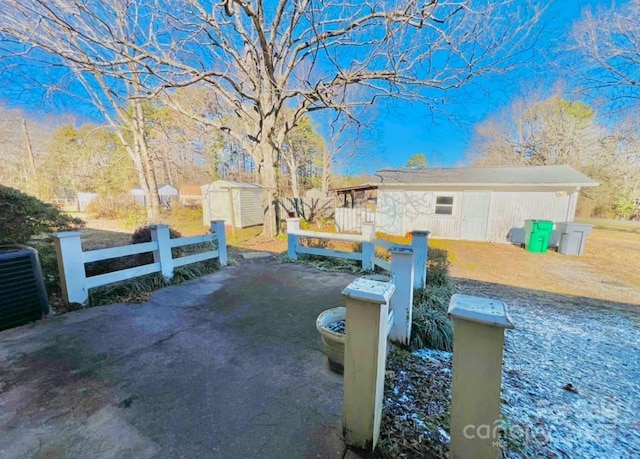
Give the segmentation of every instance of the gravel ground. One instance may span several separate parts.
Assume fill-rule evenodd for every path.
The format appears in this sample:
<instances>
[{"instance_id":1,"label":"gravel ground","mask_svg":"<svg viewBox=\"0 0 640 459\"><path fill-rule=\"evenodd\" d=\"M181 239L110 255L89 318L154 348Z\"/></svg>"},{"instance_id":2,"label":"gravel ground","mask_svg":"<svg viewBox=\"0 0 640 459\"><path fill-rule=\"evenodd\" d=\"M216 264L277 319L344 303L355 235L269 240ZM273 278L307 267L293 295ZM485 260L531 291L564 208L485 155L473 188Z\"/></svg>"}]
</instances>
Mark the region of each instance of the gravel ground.
<instances>
[{"instance_id":1,"label":"gravel ground","mask_svg":"<svg viewBox=\"0 0 640 459\"><path fill-rule=\"evenodd\" d=\"M552 294L473 281L458 281L458 288L463 293L500 298L506 302L516 328L506 334L502 390L505 457L586 458L640 458L640 307L571 296ZM446 457L448 443L446 414L450 397L450 354L436 351L420 351L400 358L387 374L385 401L380 457L414 457L418 452L425 457ZM404 435L403 445L390 443L388 439L400 433Z\"/></svg>"}]
</instances>

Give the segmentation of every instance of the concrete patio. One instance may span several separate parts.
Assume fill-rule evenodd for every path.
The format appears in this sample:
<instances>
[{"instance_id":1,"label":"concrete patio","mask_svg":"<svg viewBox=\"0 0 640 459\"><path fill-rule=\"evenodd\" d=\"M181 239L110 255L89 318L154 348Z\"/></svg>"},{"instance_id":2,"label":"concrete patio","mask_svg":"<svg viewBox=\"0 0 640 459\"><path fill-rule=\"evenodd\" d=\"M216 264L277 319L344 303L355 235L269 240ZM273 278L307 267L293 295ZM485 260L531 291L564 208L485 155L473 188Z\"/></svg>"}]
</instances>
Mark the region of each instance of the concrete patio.
<instances>
[{"instance_id":1,"label":"concrete patio","mask_svg":"<svg viewBox=\"0 0 640 459\"><path fill-rule=\"evenodd\" d=\"M344 304L339 292L354 279L353 275L322 272L304 265L278 264L274 257L253 259L200 279L157 291L145 305L113 305L79 311L0 333L0 457L134 458L169 458L180 457L341 458L348 454L341 437L342 377L329 371L314 320L322 310Z\"/></svg>"}]
</instances>

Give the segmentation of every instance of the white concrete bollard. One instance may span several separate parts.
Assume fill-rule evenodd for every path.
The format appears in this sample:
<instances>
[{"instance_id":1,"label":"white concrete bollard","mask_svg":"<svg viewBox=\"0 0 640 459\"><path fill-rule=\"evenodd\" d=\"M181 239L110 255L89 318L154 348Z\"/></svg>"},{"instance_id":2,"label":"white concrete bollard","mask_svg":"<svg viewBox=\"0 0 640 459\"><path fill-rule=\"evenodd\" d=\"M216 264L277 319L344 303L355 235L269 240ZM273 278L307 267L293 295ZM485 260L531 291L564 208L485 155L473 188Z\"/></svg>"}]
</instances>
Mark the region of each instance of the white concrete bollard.
<instances>
[{"instance_id":1,"label":"white concrete bollard","mask_svg":"<svg viewBox=\"0 0 640 459\"><path fill-rule=\"evenodd\" d=\"M388 250L391 254L391 273L396 289L394 294L390 300L390 305L394 315L394 320L389 335L390 340L395 343L402 346L408 346L410 341L411 333L414 277L413 254L412 250L404 247L392 247Z\"/></svg>"},{"instance_id":2,"label":"white concrete bollard","mask_svg":"<svg viewBox=\"0 0 640 459\"><path fill-rule=\"evenodd\" d=\"M81 233L76 231L54 233L58 267L61 281L62 292L64 300L67 305L72 303L85 304L88 299L88 289L81 240Z\"/></svg>"},{"instance_id":3,"label":"white concrete bollard","mask_svg":"<svg viewBox=\"0 0 640 459\"><path fill-rule=\"evenodd\" d=\"M428 250L428 237L430 233L429 231L421 231L415 230L411 232L412 236L412 246L414 257L413 256L414 270L414 289L424 288L427 284L427 272Z\"/></svg>"},{"instance_id":4,"label":"white concrete bollard","mask_svg":"<svg viewBox=\"0 0 640 459\"><path fill-rule=\"evenodd\" d=\"M226 239L225 220L215 220L210 222L210 229L211 233L215 234L218 244L219 262L221 267L228 265L228 255Z\"/></svg>"},{"instance_id":5,"label":"white concrete bollard","mask_svg":"<svg viewBox=\"0 0 640 459\"><path fill-rule=\"evenodd\" d=\"M393 283L374 280L365 276L352 282L342 293L346 298L346 328L344 369L343 432L346 443L355 447L372 451L375 447L379 436L383 398L389 312L389 301L395 290Z\"/></svg>"},{"instance_id":6,"label":"white concrete bollard","mask_svg":"<svg viewBox=\"0 0 640 459\"><path fill-rule=\"evenodd\" d=\"M169 280L173 278L174 275L173 270L173 262L170 244L170 237L169 226L159 224L150 226L151 237L152 241L158 243L158 250L153 252L154 263L160 263L161 273L164 278Z\"/></svg>"},{"instance_id":7,"label":"white concrete bollard","mask_svg":"<svg viewBox=\"0 0 640 459\"><path fill-rule=\"evenodd\" d=\"M450 458L455 459L495 459L500 456L498 429L500 418L500 398L504 336L504 330L514 328L506 310L505 304L499 300L456 294L451 298L449 312L454 322L451 419L451 437Z\"/></svg>"},{"instance_id":8,"label":"white concrete bollard","mask_svg":"<svg viewBox=\"0 0 640 459\"><path fill-rule=\"evenodd\" d=\"M288 258L292 260L297 260L297 254L296 250L298 243L298 237L296 233L300 231L300 218L287 218L287 243L288 241L287 254Z\"/></svg>"}]
</instances>

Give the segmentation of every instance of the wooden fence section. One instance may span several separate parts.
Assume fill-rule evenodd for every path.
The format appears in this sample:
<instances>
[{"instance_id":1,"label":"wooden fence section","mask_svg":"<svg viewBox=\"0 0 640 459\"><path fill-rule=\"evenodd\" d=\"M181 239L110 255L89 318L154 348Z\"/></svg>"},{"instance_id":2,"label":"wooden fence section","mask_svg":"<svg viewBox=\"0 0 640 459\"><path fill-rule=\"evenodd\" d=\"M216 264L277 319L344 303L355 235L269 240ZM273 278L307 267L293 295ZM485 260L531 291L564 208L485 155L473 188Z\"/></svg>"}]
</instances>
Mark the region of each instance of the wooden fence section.
<instances>
[{"instance_id":1,"label":"wooden fence section","mask_svg":"<svg viewBox=\"0 0 640 459\"><path fill-rule=\"evenodd\" d=\"M336 229L340 232L362 232L362 224L366 222L375 222L375 217L376 211L362 208L347 208L341 207L335 209L335 221Z\"/></svg>"},{"instance_id":2,"label":"wooden fence section","mask_svg":"<svg viewBox=\"0 0 640 459\"><path fill-rule=\"evenodd\" d=\"M211 221L211 233L190 237L171 239L168 225L156 225L151 227L152 242L82 252L81 233L74 231L56 233L56 249L64 299L66 303L87 303L89 289L118 282L153 273L160 272L167 280L173 277L174 269L181 266L211 259L218 258L221 266L226 266L228 262L224 220ZM86 276L85 265L87 263L144 253L153 252L153 263L89 277ZM172 257L172 248L198 244L210 243L217 248L177 258Z\"/></svg>"},{"instance_id":3,"label":"wooden fence section","mask_svg":"<svg viewBox=\"0 0 640 459\"><path fill-rule=\"evenodd\" d=\"M376 266L387 272L391 271L391 263L375 255L375 247L390 251L397 249L411 249L413 256L413 261L415 276L413 282L414 288L423 288L426 284L426 276L428 249L428 231L414 231L411 246L398 244L374 237L374 225L364 223L361 234L347 234L307 231L299 229L299 219L291 218L287 220L288 246L287 256L295 261L299 254L304 254L333 257L360 261L364 271L370 272L374 271ZM361 245L360 251L342 251L327 249L319 247L307 247L300 244L301 237L329 240L343 241L356 243Z\"/></svg>"}]
</instances>

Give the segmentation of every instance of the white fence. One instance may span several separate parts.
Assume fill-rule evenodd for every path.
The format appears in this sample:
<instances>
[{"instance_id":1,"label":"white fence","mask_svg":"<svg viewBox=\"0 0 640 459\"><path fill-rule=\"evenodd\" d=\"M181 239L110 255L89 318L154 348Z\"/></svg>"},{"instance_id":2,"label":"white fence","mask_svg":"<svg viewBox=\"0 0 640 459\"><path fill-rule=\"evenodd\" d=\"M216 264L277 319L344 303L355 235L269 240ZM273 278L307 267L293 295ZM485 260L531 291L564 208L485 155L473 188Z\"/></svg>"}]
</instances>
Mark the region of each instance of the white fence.
<instances>
[{"instance_id":1,"label":"white fence","mask_svg":"<svg viewBox=\"0 0 640 459\"><path fill-rule=\"evenodd\" d=\"M335 209L335 221L336 229L340 232L358 232L362 231L362 224L368 222L375 222L376 211L362 208L350 208L340 207Z\"/></svg>"},{"instance_id":2,"label":"white fence","mask_svg":"<svg viewBox=\"0 0 640 459\"><path fill-rule=\"evenodd\" d=\"M376 266L388 272L392 270L389 262L376 256L375 251L376 246L386 250L395 249L411 249L413 253L414 279L414 288L422 288L426 285L428 246L428 231L412 231L412 246L397 244L390 241L375 238L375 226L371 223L362 224L362 234L345 234L305 231L299 229L299 219L293 218L287 220L288 246L287 256L295 261L299 254L304 254L333 257L360 261L364 271L373 272ZM300 244L300 237L314 238L324 240L335 240L361 244L361 251L343 251L327 249L316 247L305 247Z\"/></svg>"},{"instance_id":3,"label":"white fence","mask_svg":"<svg viewBox=\"0 0 640 459\"><path fill-rule=\"evenodd\" d=\"M211 233L190 237L171 239L168 225L155 225L151 227L152 242L82 252L81 233L74 231L56 233L56 249L64 299L66 303L87 303L89 289L153 273L159 272L167 279L172 279L174 269L181 266L211 259L218 258L221 266L226 266L228 262L224 220L211 221ZM115 258L139 254L153 252L153 263L89 277L86 276L85 264ZM218 246L215 249L173 259L171 248L211 242Z\"/></svg>"}]
</instances>

